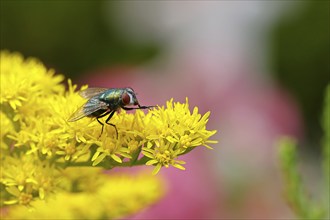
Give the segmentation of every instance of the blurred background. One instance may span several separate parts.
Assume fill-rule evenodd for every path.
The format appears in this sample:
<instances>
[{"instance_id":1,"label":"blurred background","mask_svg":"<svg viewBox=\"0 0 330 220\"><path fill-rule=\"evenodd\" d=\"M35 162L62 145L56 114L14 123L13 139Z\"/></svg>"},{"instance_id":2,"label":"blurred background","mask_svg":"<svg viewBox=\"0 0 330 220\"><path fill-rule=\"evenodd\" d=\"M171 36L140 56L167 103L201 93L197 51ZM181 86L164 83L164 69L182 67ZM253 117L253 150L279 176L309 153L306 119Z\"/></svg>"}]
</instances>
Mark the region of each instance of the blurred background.
<instances>
[{"instance_id":1,"label":"blurred background","mask_svg":"<svg viewBox=\"0 0 330 220\"><path fill-rule=\"evenodd\" d=\"M135 219L160 217L165 218L293 218L294 216L282 196L282 185L278 165L276 142L280 135L291 135L298 138L301 147L299 155L304 176L313 196L318 197L320 193L317 189L320 184L320 142L322 135L320 120L323 104L324 89L329 80L330 70L329 1L137 1L11 1L1 0L1 49L21 52L25 57L32 56L37 57L50 68L73 79L74 83L102 87L116 87L129 86L134 88L142 105L164 105L168 99L184 102L187 96L191 106L198 106L201 113L211 111L208 130L219 130L215 137L219 142L212 151L200 148L186 156L187 169L184 173L173 168L162 170L160 174L166 177L169 191L167 196L158 204L131 218Z\"/></svg>"}]
</instances>

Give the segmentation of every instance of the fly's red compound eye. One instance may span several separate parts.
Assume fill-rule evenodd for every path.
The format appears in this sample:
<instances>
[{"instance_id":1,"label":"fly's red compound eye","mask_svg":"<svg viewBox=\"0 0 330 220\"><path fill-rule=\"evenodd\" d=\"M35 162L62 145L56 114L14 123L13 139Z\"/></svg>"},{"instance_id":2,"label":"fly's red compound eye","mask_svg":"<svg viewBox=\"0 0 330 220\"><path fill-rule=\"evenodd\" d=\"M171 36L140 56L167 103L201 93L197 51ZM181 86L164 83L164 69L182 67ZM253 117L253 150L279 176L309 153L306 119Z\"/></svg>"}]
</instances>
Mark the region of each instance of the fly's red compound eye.
<instances>
[{"instance_id":1,"label":"fly's red compound eye","mask_svg":"<svg viewBox=\"0 0 330 220\"><path fill-rule=\"evenodd\" d=\"M126 93L123 93L122 97L122 101L124 105L126 105L130 104L131 100L131 99L128 93L124 92Z\"/></svg>"}]
</instances>

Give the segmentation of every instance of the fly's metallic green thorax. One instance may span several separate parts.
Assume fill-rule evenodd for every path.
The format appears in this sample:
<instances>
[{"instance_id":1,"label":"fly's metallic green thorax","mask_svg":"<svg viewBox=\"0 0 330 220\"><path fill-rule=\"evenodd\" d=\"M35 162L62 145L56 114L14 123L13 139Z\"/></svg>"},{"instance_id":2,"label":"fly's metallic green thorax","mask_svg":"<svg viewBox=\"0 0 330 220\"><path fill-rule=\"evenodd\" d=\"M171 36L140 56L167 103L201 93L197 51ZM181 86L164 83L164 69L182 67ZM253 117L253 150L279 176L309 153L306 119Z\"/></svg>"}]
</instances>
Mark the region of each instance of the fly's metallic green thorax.
<instances>
[{"instance_id":1,"label":"fly's metallic green thorax","mask_svg":"<svg viewBox=\"0 0 330 220\"><path fill-rule=\"evenodd\" d=\"M112 109L118 109L123 104L121 98L123 94L124 90L122 89L108 89L110 90L106 90L104 93L100 94L98 98L102 101L108 103L109 107Z\"/></svg>"},{"instance_id":2,"label":"fly's metallic green thorax","mask_svg":"<svg viewBox=\"0 0 330 220\"><path fill-rule=\"evenodd\" d=\"M88 88L88 89L81 91L80 95L89 100L75 112L73 114L68 121L71 122L76 121L84 117L92 117L96 118L98 122L102 125L102 129L101 133L102 135L104 124L98 119L108 115L109 115L105 122L110 125L114 127L118 137L118 132L116 127L113 123L108 123L111 118L118 109L122 108L126 110L141 109L146 109L154 106L141 106L138 101L135 93L132 88L120 88L116 89L98 88ZM126 107L128 106L132 106L136 105L139 107Z\"/></svg>"}]
</instances>

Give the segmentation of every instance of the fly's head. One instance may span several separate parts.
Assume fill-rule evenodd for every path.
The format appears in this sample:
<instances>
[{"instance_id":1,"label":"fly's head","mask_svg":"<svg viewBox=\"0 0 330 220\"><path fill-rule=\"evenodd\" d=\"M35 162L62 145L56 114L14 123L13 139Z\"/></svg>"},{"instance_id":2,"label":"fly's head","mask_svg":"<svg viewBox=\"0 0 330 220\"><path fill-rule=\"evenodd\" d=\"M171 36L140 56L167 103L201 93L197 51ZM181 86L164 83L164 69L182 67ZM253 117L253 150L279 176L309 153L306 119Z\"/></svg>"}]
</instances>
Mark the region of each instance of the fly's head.
<instances>
[{"instance_id":1,"label":"fly's head","mask_svg":"<svg viewBox=\"0 0 330 220\"><path fill-rule=\"evenodd\" d=\"M136 97L136 95L133 89L131 88L125 88L122 94L121 100L124 107L125 106L129 106L136 105L140 106Z\"/></svg>"}]
</instances>

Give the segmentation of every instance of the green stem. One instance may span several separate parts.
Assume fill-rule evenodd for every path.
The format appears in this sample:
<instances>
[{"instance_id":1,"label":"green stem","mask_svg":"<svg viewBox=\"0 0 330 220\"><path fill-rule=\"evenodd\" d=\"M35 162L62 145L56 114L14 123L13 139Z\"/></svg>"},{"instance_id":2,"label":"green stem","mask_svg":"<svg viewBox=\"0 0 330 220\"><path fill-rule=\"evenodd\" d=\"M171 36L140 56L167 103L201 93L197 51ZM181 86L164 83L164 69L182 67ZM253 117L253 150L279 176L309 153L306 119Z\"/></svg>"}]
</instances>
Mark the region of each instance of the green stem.
<instances>
[{"instance_id":1,"label":"green stem","mask_svg":"<svg viewBox=\"0 0 330 220\"><path fill-rule=\"evenodd\" d=\"M136 150L137 151L133 153L132 158L130 161L130 164L133 165L137 162L139 156L142 150L142 147L140 147Z\"/></svg>"},{"instance_id":2,"label":"green stem","mask_svg":"<svg viewBox=\"0 0 330 220\"><path fill-rule=\"evenodd\" d=\"M105 169L111 169L115 167L128 167L144 165L149 159L148 157L143 156L141 159L137 160L133 163L131 161L120 163L116 163L118 162L113 163L112 160L107 162L100 163L93 167L101 167ZM63 168L74 167L92 167L92 161L88 160L89 161L77 162L57 162L55 163L57 167Z\"/></svg>"},{"instance_id":3,"label":"green stem","mask_svg":"<svg viewBox=\"0 0 330 220\"><path fill-rule=\"evenodd\" d=\"M138 160L134 163L134 166L145 165L145 163L149 160L151 159L145 156L144 156Z\"/></svg>"}]
</instances>

